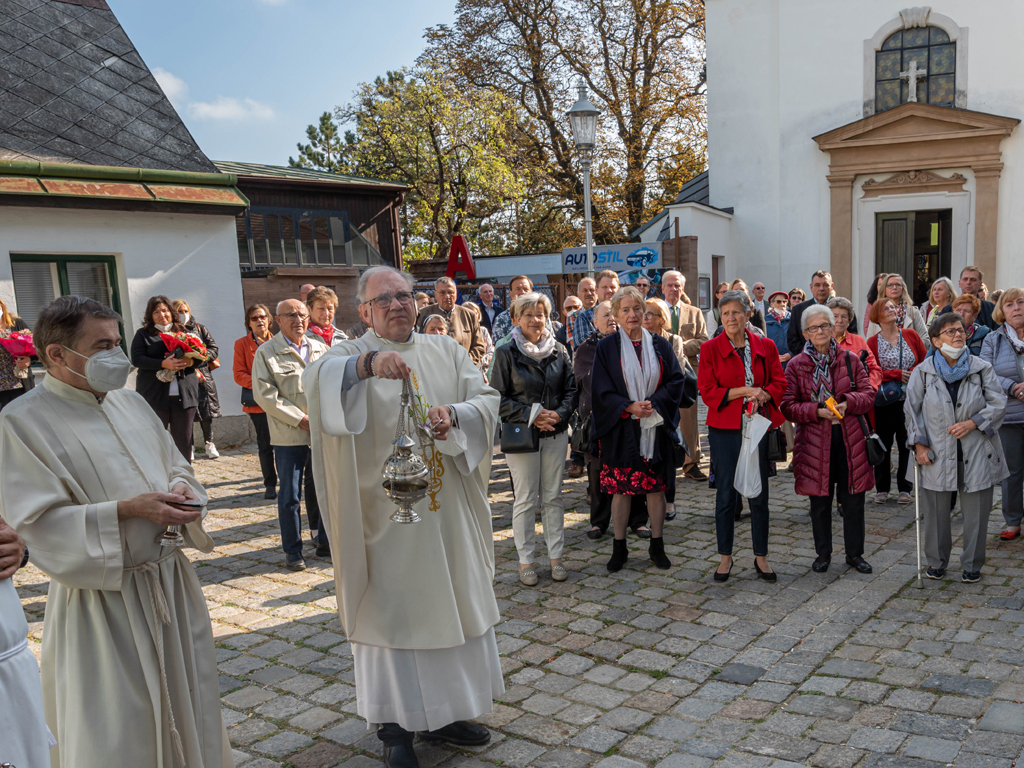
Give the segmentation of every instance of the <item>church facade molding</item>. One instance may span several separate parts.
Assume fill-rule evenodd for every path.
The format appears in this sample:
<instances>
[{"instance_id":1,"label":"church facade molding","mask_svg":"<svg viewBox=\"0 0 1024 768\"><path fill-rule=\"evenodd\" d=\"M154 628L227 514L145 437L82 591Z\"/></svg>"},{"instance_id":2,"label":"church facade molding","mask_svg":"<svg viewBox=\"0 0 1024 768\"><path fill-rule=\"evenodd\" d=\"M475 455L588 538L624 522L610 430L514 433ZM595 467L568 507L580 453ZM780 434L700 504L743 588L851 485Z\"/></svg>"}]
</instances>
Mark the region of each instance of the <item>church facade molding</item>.
<instances>
[{"instance_id":1,"label":"church facade molding","mask_svg":"<svg viewBox=\"0 0 1024 768\"><path fill-rule=\"evenodd\" d=\"M875 70L876 54L889 36L902 29L910 29L918 27L935 26L945 31L949 35L950 41L956 44L955 85L954 106L959 109L966 109L968 105L968 67L969 29L958 25L951 17L935 12L928 6L905 8L896 16L881 26L872 38L864 41L864 54L863 69L864 73L863 110L864 117L875 114Z\"/></svg>"},{"instance_id":2,"label":"church facade molding","mask_svg":"<svg viewBox=\"0 0 1024 768\"><path fill-rule=\"evenodd\" d=\"M953 192L962 191L967 178L959 173L953 173L949 178L930 171L909 170L897 173L881 181L869 179L863 183L864 199L884 195L929 192Z\"/></svg>"}]
</instances>

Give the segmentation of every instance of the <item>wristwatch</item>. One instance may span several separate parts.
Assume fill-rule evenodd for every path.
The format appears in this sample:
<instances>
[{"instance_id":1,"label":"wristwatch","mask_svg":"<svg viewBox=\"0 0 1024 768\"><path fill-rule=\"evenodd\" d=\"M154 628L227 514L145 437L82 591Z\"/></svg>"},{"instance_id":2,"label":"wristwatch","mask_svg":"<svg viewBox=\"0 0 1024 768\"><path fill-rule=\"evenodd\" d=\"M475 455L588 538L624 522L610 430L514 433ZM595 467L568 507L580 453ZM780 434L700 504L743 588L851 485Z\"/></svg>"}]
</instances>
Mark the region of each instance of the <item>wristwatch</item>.
<instances>
[{"instance_id":1,"label":"wristwatch","mask_svg":"<svg viewBox=\"0 0 1024 768\"><path fill-rule=\"evenodd\" d=\"M27 546L26 546L24 551L24 555L18 569L25 567L29 562L29 550Z\"/></svg>"}]
</instances>

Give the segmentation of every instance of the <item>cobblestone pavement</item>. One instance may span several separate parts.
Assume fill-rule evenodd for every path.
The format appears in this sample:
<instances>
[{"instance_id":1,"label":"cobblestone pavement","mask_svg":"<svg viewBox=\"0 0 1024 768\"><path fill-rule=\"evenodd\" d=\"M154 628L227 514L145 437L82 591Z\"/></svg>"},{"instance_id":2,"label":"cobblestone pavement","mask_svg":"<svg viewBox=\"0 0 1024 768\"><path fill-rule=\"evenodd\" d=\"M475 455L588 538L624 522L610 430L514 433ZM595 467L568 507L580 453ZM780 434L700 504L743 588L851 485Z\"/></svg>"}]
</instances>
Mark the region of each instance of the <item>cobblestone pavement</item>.
<instances>
[{"instance_id":1,"label":"cobblestone pavement","mask_svg":"<svg viewBox=\"0 0 1024 768\"><path fill-rule=\"evenodd\" d=\"M868 577L849 571L842 554L841 519L835 523L836 554L828 574L810 573L813 548L806 501L792 492L792 475L784 471L771 483L770 561L780 577L775 586L755 579L747 519L738 525L736 566L728 584L715 584L713 493L704 482L680 481L678 518L666 527L666 550L674 566L667 572L649 567L644 544L631 535L629 565L616 575L606 573L611 540L589 541L583 480L566 480L566 564L570 580L554 584L542 559L538 587L520 586L510 522L511 498L507 467L496 461L491 486L496 549L496 590L503 619L497 630L507 690L484 721L494 736L485 748L456 750L421 743L417 747L422 767L581 768L819 766L1011 768L1024 748L1024 577L1020 541L996 543L1001 516L994 512L982 582L926 581L924 591L913 586L915 547L912 508L867 503L867 558L875 569ZM195 465L213 498L207 524L218 545L209 556L189 550L204 587L217 638L223 710L239 767L374 768L380 765L380 744L356 715L351 655L336 618L331 566L307 548L309 570L295 574L284 569L274 506L263 500L256 457L239 450ZM47 580L31 565L16 576L38 654Z\"/></svg>"}]
</instances>

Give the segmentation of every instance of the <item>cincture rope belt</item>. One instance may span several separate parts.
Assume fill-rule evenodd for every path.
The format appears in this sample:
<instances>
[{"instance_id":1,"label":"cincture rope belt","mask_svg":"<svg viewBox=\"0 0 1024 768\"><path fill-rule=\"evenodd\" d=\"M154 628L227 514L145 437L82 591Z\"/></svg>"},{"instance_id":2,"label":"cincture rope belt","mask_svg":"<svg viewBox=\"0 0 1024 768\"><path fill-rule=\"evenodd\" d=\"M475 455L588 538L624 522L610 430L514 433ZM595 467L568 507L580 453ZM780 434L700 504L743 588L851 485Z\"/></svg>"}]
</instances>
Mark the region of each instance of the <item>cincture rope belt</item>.
<instances>
[{"instance_id":1,"label":"cincture rope belt","mask_svg":"<svg viewBox=\"0 0 1024 768\"><path fill-rule=\"evenodd\" d=\"M135 566L123 568L125 573L137 573L143 576L159 626L149 628L153 636L160 674L161 696L166 710L171 740L174 764L182 768L186 766L183 746L180 734L177 729L172 707L165 664L164 651L163 626L171 624L168 602L159 575L159 564L176 555L179 550L172 549L167 553L155 560Z\"/></svg>"}]
</instances>

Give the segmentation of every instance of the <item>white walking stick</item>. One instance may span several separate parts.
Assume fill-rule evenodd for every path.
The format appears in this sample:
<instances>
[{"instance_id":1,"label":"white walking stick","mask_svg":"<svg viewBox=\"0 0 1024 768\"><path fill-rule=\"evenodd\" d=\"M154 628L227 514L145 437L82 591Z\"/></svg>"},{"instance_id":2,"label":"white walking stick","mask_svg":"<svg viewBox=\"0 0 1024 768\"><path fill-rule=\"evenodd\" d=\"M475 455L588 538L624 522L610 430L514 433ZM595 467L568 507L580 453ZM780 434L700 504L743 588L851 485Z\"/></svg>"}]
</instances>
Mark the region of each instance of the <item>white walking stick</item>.
<instances>
[{"instance_id":1,"label":"white walking stick","mask_svg":"<svg viewBox=\"0 0 1024 768\"><path fill-rule=\"evenodd\" d=\"M917 560L916 583L916 588L923 590L924 586L921 571L921 543L920 522L921 520L919 502L919 489L920 485L919 474L919 465L915 462L915 519Z\"/></svg>"}]
</instances>

